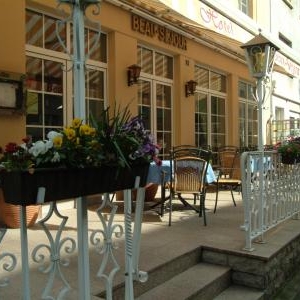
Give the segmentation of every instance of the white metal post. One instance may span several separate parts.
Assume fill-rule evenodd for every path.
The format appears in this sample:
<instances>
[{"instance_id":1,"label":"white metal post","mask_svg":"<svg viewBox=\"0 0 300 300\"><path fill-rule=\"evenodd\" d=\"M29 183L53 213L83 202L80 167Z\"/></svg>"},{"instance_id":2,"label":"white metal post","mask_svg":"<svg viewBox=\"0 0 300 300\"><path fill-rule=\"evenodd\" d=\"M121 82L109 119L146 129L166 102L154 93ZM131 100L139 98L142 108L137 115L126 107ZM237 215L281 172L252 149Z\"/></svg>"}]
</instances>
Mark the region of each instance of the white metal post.
<instances>
[{"instance_id":1,"label":"white metal post","mask_svg":"<svg viewBox=\"0 0 300 300\"><path fill-rule=\"evenodd\" d=\"M73 59L74 69L74 79L73 83L74 87L74 116L81 119L85 122L86 118L85 99L85 49L84 44L85 40L84 33L84 13L80 6L80 0L75 0L73 7L73 47L74 55ZM78 254L78 268L79 290L80 299L85 300L90 299L90 289L89 266L88 228L87 206L84 198L77 198L77 220Z\"/></svg>"},{"instance_id":2,"label":"white metal post","mask_svg":"<svg viewBox=\"0 0 300 300\"><path fill-rule=\"evenodd\" d=\"M31 299L30 288L30 275L28 257L28 246L27 227L26 206L20 206L20 226L21 246L22 268L22 284L23 300L29 300Z\"/></svg>"},{"instance_id":3,"label":"white metal post","mask_svg":"<svg viewBox=\"0 0 300 300\"><path fill-rule=\"evenodd\" d=\"M262 234L260 238L261 240L259 241L263 242L263 238L264 210L264 184L263 169L264 171L263 165L264 153L263 132L263 122L262 118L263 116L262 112L263 108L264 92L264 77L262 77L257 79L257 92L258 114L258 149L260 153L259 158L259 189L260 207L259 211L260 215L259 222L259 226L261 230Z\"/></svg>"}]
</instances>

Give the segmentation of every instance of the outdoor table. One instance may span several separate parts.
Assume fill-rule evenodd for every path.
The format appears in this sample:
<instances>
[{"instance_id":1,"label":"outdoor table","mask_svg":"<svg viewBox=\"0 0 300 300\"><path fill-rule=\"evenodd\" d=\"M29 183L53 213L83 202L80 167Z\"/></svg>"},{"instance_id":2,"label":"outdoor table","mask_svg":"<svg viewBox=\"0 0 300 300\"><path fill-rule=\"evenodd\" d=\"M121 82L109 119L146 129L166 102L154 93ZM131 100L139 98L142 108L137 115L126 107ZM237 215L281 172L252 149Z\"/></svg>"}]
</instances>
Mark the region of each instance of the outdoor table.
<instances>
[{"instance_id":1,"label":"outdoor table","mask_svg":"<svg viewBox=\"0 0 300 300\"><path fill-rule=\"evenodd\" d=\"M147 180L148 183L162 184L162 173L164 173L164 181L163 183L170 181L170 175L171 171L170 160L162 160L162 164L158 166L155 162L151 162L149 169ZM209 162L206 177L206 182L209 184L214 182L217 180L211 164Z\"/></svg>"},{"instance_id":2,"label":"outdoor table","mask_svg":"<svg viewBox=\"0 0 300 300\"><path fill-rule=\"evenodd\" d=\"M163 205L169 198L169 196L166 196L166 192L165 185L166 183L170 182L171 177L171 169L170 160L162 160L161 165L157 165L155 162L151 162L150 165L148 173L147 182L148 183L152 183L154 184L161 185L161 200L157 202L153 205L152 204L151 209L153 209L160 205L161 205L160 215L163 216L164 212L163 211ZM206 184L210 184L217 181L217 179L212 167L212 166L209 162L206 177Z\"/></svg>"}]
</instances>

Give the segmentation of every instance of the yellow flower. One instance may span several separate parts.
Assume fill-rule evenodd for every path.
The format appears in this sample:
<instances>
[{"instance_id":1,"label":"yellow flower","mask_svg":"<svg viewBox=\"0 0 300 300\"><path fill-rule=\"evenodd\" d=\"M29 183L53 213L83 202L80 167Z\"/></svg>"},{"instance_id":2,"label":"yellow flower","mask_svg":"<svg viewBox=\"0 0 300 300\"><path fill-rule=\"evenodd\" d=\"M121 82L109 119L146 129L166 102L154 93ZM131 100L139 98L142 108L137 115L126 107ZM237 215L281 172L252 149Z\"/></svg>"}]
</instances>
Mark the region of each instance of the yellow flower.
<instances>
[{"instance_id":1,"label":"yellow flower","mask_svg":"<svg viewBox=\"0 0 300 300\"><path fill-rule=\"evenodd\" d=\"M77 128L79 128L82 122L82 120L78 118L74 118L72 122L72 127L76 129Z\"/></svg>"},{"instance_id":2,"label":"yellow flower","mask_svg":"<svg viewBox=\"0 0 300 300\"><path fill-rule=\"evenodd\" d=\"M55 148L61 148L63 141L63 140L62 136L57 136L53 138L53 144Z\"/></svg>"},{"instance_id":3,"label":"yellow flower","mask_svg":"<svg viewBox=\"0 0 300 300\"><path fill-rule=\"evenodd\" d=\"M90 127L90 134L91 136L95 136L96 134L96 129L92 127Z\"/></svg>"},{"instance_id":4,"label":"yellow flower","mask_svg":"<svg viewBox=\"0 0 300 300\"><path fill-rule=\"evenodd\" d=\"M82 126L81 124L79 131L81 136L82 135L91 135L92 131L92 128L88 125L84 124Z\"/></svg>"},{"instance_id":5,"label":"yellow flower","mask_svg":"<svg viewBox=\"0 0 300 300\"><path fill-rule=\"evenodd\" d=\"M64 129L64 133L66 136L68 140L72 140L76 137L76 133L74 129L69 127Z\"/></svg>"}]
</instances>

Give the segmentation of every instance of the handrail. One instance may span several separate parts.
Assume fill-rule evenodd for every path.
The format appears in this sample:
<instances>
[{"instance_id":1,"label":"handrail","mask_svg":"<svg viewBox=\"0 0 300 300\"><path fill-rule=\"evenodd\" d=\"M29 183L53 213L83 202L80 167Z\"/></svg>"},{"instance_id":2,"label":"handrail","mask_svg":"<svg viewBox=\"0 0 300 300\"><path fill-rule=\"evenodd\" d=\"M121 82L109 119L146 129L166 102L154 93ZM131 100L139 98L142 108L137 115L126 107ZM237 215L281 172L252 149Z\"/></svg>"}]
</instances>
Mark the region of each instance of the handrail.
<instances>
[{"instance_id":1,"label":"handrail","mask_svg":"<svg viewBox=\"0 0 300 300\"><path fill-rule=\"evenodd\" d=\"M252 241L257 241L264 242L264 233L284 221L298 215L300 211L300 163L289 165L282 164L280 155L274 151L252 151L242 153L240 161L241 165L242 179L242 195L244 210L244 223L241 227L245 232L245 240L246 244L244 250L249 251L253 251ZM260 176L263 176L263 181L259 180ZM262 168L259 166L262 162Z\"/></svg>"}]
</instances>

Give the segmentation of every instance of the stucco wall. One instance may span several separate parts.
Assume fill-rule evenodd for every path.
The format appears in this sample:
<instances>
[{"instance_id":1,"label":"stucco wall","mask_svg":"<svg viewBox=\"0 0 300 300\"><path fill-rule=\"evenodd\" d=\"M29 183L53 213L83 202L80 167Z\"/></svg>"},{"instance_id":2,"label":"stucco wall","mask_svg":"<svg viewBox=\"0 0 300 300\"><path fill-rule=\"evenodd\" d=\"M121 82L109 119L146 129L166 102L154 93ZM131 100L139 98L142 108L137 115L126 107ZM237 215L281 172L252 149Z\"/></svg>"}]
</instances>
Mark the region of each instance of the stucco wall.
<instances>
[{"instance_id":1,"label":"stucco wall","mask_svg":"<svg viewBox=\"0 0 300 300\"><path fill-rule=\"evenodd\" d=\"M25 0L17 0L13 1L9 0L1 0L0 19L0 71L4 71L20 73L25 73ZM21 140L25 135L25 116L23 115L0 112L0 146L4 146L9 141L21 142Z\"/></svg>"}]
</instances>

